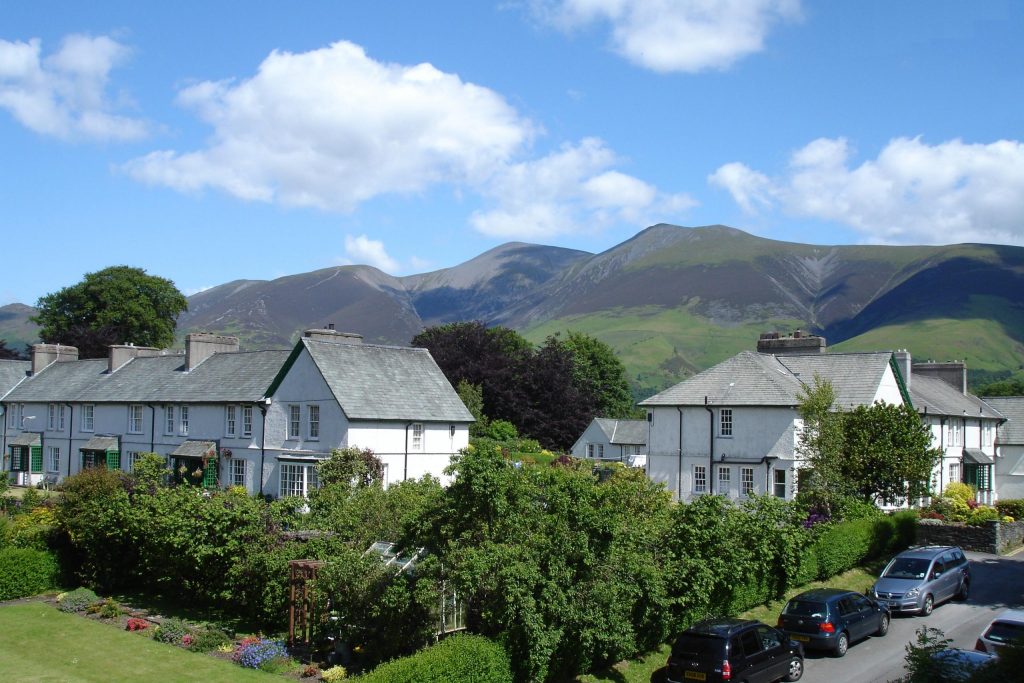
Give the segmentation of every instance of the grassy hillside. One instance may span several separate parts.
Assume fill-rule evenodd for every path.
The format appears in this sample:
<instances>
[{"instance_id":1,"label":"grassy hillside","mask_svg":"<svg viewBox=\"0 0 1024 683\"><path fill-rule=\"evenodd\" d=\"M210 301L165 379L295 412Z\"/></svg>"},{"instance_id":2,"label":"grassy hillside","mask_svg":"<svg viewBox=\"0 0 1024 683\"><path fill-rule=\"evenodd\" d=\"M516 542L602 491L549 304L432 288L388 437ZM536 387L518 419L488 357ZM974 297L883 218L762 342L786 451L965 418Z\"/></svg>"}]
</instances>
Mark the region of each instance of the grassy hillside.
<instances>
[{"instance_id":1,"label":"grassy hillside","mask_svg":"<svg viewBox=\"0 0 1024 683\"><path fill-rule=\"evenodd\" d=\"M589 334L610 345L625 365L635 397L645 398L743 350L754 350L760 333L773 330L789 330L801 328L803 322L790 319L768 319L725 327L716 325L692 313L691 305L681 309L667 309L656 307L621 309L595 314L557 319L530 328L523 333L532 342L538 343L551 334L571 330Z\"/></svg>"}]
</instances>

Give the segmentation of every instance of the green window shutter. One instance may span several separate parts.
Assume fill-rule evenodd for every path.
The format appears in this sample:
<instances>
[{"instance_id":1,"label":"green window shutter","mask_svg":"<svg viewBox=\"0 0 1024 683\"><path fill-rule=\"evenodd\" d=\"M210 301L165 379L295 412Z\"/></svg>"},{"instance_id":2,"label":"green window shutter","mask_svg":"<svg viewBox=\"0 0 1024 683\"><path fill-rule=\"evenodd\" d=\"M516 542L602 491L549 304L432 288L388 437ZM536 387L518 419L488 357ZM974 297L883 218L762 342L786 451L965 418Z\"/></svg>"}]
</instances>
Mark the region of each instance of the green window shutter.
<instances>
[{"instance_id":1,"label":"green window shutter","mask_svg":"<svg viewBox=\"0 0 1024 683\"><path fill-rule=\"evenodd\" d=\"M120 469L120 452L116 450L108 450L106 453L106 467L109 469Z\"/></svg>"},{"instance_id":2,"label":"green window shutter","mask_svg":"<svg viewBox=\"0 0 1024 683\"><path fill-rule=\"evenodd\" d=\"M211 459L205 466L203 478L203 484L204 488L211 489L216 488L217 484L217 463L216 459Z\"/></svg>"},{"instance_id":3,"label":"green window shutter","mask_svg":"<svg viewBox=\"0 0 1024 683\"><path fill-rule=\"evenodd\" d=\"M41 473L43 470L43 465L42 446L31 446L31 472L36 473Z\"/></svg>"},{"instance_id":4,"label":"green window shutter","mask_svg":"<svg viewBox=\"0 0 1024 683\"><path fill-rule=\"evenodd\" d=\"M23 471L22 458L22 448L17 446L11 446L11 471Z\"/></svg>"}]
</instances>

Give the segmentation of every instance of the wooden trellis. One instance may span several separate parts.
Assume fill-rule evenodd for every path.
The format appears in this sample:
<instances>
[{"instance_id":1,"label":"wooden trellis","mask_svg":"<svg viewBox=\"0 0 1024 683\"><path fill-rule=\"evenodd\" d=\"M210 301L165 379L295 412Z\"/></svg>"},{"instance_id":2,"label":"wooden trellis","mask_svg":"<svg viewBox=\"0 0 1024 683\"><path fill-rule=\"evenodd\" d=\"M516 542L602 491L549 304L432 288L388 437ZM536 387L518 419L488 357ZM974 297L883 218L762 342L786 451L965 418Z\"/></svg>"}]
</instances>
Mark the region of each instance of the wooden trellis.
<instances>
[{"instance_id":1,"label":"wooden trellis","mask_svg":"<svg viewBox=\"0 0 1024 683\"><path fill-rule=\"evenodd\" d=\"M316 624L315 601L311 584L317 577L319 569L325 564L321 561L311 560L294 560L289 562L290 575L289 579L290 593L289 616L289 632L288 643L290 647L299 645L308 646L313 642L313 631Z\"/></svg>"}]
</instances>

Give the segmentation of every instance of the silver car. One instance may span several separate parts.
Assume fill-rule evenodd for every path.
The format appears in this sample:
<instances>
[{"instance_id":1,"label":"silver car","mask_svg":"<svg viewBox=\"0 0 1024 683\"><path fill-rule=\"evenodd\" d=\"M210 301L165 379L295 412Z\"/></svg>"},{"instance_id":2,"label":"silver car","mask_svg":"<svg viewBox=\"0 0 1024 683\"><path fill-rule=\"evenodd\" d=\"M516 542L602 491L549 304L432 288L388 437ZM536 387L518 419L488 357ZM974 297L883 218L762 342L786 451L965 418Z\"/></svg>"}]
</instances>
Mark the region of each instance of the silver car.
<instances>
[{"instance_id":1,"label":"silver car","mask_svg":"<svg viewBox=\"0 0 1024 683\"><path fill-rule=\"evenodd\" d=\"M888 607L891 612L905 612L916 613L926 616L931 613L935 605L952 598L966 599L969 593L970 581L970 567L962 550L955 546L924 546L910 549L899 554L891 560L871 589L872 596Z\"/></svg>"},{"instance_id":2,"label":"silver car","mask_svg":"<svg viewBox=\"0 0 1024 683\"><path fill-rule=\"evenodd\" d=\"M991 653L998 654L1000 648L1004 647L1013 641L1024 638L1024 610L1007 609L997 615L978 639L975 646L975 650Z\"/></svg>"}]
</instances>

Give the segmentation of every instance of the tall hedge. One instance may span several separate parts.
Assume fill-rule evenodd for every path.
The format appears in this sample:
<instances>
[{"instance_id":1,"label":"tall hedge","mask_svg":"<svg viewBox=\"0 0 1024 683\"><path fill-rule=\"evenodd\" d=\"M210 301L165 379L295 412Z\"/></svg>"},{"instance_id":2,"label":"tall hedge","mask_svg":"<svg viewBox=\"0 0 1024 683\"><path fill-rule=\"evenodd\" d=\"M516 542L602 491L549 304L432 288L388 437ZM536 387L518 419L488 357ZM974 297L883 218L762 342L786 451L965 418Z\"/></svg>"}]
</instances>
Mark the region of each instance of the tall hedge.
<instances>
[{"instance_id":1,"label":"tall hedge","mask_svg":"<svg viewBox=\"0 0 1024 683\"><path fill-rule=\"evenodd\" d=\"M56 557L47 551L28 548L6 547L0 550L0 600L8 600L35 595L55 588L58 580L58 563Z\"/></svg>"},{"instance_id":2,"label":"tall hedge","mask_svg":"<svg viewBox=\"0 0 1024 683\"><path fill-rule=\"evenodd\" d=\"M509 657L500 645L482 636L459 634L450 637L413 655L386 663L355 680L359 683L512 683L513 679Z\"/></svg>"}]
</instances>

